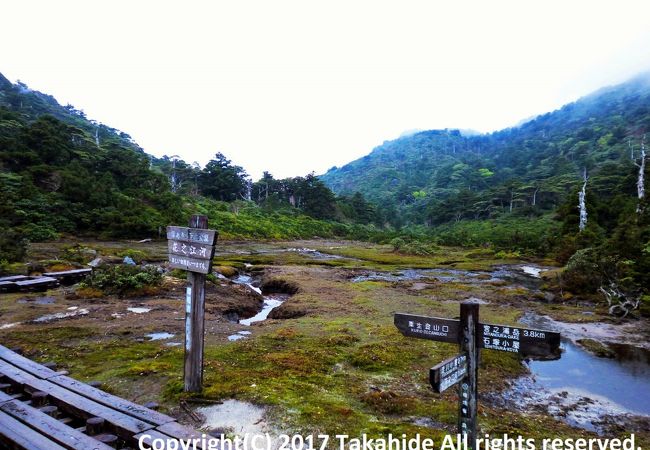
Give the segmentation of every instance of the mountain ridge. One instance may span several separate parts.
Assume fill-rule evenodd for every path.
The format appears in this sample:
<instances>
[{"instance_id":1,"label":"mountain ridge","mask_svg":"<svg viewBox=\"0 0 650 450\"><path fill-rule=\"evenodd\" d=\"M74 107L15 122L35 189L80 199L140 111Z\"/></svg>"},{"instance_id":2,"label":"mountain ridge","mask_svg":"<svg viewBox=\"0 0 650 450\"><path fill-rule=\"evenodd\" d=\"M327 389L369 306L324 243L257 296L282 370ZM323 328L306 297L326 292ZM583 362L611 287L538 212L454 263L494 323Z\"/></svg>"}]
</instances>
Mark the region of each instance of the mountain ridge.
<instances>
[{"instance_id":1,"label":"mountain ridge","mask_svg":"<svg viewBox=\"0 0 650 450\"><path fill-rule=\"evenodd\" d=\"M650 73L643 73L622 84L604 87L554 111L542 114L518 126L476 136L465 136L458 130L427 130L386 142L376 147L367 155L340 167L331 169L319 177L336 193L349 195L357 191L380 205L398 205L397 215L405 216L407 224L445 223L444 214L437 214L430 210L446 200L455 199L464 191L479 195L479 202L491 202L499 190L508 190L507 185L516 181L537 186L527 189L537 193L524 201L526 188L511 195L519 198L514 207L527 203L546 211L559 207L571 190L581 183L581 174L585 168L595 175L608 170L610 164L615 163L621 172L629 172L633 166L628 145L638 147L643 135L650 127ZM488 207L474 218L488 218L494 216L496 209ZM512 203L508 204L508 212L512 211Z\"/></svg>"}]
</instances>

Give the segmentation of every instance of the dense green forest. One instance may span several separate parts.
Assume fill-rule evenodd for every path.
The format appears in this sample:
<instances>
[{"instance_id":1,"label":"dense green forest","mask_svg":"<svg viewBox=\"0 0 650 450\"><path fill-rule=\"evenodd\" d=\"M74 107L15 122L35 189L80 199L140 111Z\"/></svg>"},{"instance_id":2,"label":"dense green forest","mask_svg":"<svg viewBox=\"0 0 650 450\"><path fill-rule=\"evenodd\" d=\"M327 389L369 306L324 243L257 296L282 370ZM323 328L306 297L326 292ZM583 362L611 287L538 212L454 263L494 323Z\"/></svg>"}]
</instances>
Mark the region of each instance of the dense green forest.
<instances>
[{"instance_id":1,"label":"dense green forest","mask_svg":"<svg viewBox=\"0 0 650 450\"><path fill-rule=\"evenodd\" d=\"M256 182L220 152L204 167L170 155L158 159L144 152L128 134L86 118L83 112L70 105L62 106L52 97L32 90L20 82L13 84L0 75L0 261L20 260L24 254L24 241L49 240L65 234L107 237L157 237L165 225L184 223L191 213L205 213L224 237L273 239L334 236L392 242L397 250L425 254L438 244L475 246L554 258L568 264L563 287L577 292L615 285L618 292L634 295L650 284L650 213L640 188L647 171L643 158L646 132L650 129L650 75L640 76L620 86L610 87L513 128L485 135L468 135L456 130L429 130L384 143L365 157L323 175L276 179L268 172ZM584 189L583 220L578 199Z\"/></svg>"},{"instance_id":2,"label":"dense green forest","mask_svg":"<svg viewBox=\"0 0 650 450\"><path fill-rule=\"evenodd\" d=\"M55 239L64 234L122 238L158 237L166 225L186 223L190 214L203 213L209 216L212 226L219 229L222 236L234 238L295 238L319 236L366 237L373 228L362 226L374 221L374 209L359 195L336 197L314 174L277 181L268 173L258 182L253 184L243 169L233 164L220 152L204 167L188 163L174 156L157 158L145 153L126 133L87 119L84 113L70 105L62 106L51 96L32 90L20 82L13 84L0 74L0 190L2 194L0 205L0 261L21 260L25 251L25 242Z\"/></svg>"},{"instance_id":3,"label":"dense green forest","mask_svg":"<svg viewBox=\"0 0 650 450\"><path fill-rule=\"evenodd\" d=\"M364 157L339 168L331 169L320 178L337 194L362 193L367 199L381 206L377 213L387 226L399 227L425 227L431 236L447 244L472 245L496 245L553 256L581 273L592 272L588 277L574 277L572 288L591 290L610 282L625 284L634 281L639 286L650 286L650 222L646 198L640 198L639 181L641 172L647 180L647 166L642 162L647 142L645 137L650 128L650 74L643 74L621 85L604 88L556 111L541 115L519 126L484 135L465 135L457 130L430 130L386 142ZM585 185L586 226L580 229L579 193Z\"/></svg>"}]
</instances>

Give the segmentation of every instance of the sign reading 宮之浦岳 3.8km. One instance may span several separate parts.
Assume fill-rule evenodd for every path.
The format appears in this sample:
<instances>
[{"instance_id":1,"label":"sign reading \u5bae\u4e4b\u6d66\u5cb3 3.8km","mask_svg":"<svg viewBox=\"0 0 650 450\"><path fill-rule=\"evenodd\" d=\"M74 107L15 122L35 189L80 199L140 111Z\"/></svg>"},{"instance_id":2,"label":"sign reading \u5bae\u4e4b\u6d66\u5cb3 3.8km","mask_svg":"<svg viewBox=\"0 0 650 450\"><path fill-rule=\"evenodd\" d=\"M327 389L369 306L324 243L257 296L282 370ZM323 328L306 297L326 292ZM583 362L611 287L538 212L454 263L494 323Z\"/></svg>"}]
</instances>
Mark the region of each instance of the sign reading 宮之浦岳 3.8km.
<instances>
[{"instance_id":1,"label":"sign reading \u5bae\u4e4b\u6d66\u5cb3 3.8km","mask_svg":"<svg viewBox=\"0 0 650 450\"><path fill-rule=\"evenodd\" d=\"M543 356L548 358L558 353L560 342L560 334L552 331L539 330L500 325L485 324L481 323L477 325L477 344L479 348L517 353L529 356ZM403 335L442 342L459 343L460 335L460 320L396 313L394 317L394 323Z\"/></svg>"},{"instance_id":2,"label":"sign reading \u5bae\u4e4b\u6d66\u5cb3 3.8km","mask_svg":"<svg viewBox=\"0 0 650 450\"><path fill-rule=\"evenodd\" d=\"M477 336L479 340L478 345L482 348L523 354L531 356L541 356L550 357L554 355L559 356L558 351L560 344L560 334L555 332L543 330L529 329L501 325L479 324L477 331Z\"/></svg>"},{"instance_id":3,"label":"sign reading \u5bae\u4e4b\u6d66\u5cb3 3.8km","mask_svg":"<svg viewBox=\"0 0 650 450\"><path fill-rule=\"evenodd\" d=\"M217 234L215 230L170 226L167 230L169 258L170 267L205 274L211 273L211 262L214 252L214 244Z\"/></svg>"}]
</instances>

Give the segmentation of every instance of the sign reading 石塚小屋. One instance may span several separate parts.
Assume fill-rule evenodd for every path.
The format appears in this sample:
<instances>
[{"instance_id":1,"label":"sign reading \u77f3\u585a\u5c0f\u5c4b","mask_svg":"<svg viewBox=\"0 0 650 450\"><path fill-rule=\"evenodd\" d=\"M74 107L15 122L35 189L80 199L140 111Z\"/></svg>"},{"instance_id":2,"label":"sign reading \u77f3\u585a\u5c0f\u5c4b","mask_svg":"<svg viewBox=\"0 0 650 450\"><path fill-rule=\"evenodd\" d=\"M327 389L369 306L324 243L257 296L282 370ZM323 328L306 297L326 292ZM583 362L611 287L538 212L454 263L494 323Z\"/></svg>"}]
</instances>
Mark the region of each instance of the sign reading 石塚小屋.
<instances>
[{"instance_id":1,"label":"sign reading \u77f3\u585a\u5c0f\u5c4b","mask_svg":"<svg viewBox=\"0 0 650 450\"><path fill-rule=\"evenodd\" d=\"M205 275L211 272L211 266L214 253L214 245L218 235L216 231L207 229L207 217L195 215L190 220L189 227L183 227L171 226L167 227L169 262L170 267L188 271L188 285L186 293L186 320L184 374L184 383L185 391L192 392L202 391L203 358L205 302Z\"/></svg>"},{"instance_id":2,"label":"sign reading \u77f3\u585a\u5c0f\u5c4b","mask_svg":"<svg viewBox=\"0 0 650 450\"><path fill-rule=\"evenodd\" d=\"M444 361L430 369L430 383L435 392L441 393L455 384L459 384L458 427L460 434L468 436L469 448L474 448L477 435L478 366L479 348L516 353L529 356L541 356L547 358L559 358L560 334L556 332L523 328L510 326L479 323L479 303L463 302L460 306L460 320L398 313L394 317L394 324L403 335L435 341L459 344L461 353Z\"/></svg>"}]
</instances>

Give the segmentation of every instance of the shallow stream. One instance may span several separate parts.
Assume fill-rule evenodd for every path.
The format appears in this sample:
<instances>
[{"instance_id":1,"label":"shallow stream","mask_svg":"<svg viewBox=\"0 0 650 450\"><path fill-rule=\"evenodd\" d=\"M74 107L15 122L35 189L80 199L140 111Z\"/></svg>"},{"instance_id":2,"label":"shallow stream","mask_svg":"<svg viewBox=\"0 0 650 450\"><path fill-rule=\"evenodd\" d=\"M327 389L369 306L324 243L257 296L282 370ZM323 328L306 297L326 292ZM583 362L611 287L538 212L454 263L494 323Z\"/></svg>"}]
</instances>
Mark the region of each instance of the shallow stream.
<instances>
[{"instance_id":1,"label":"shallow stream","mask_svg":"<svg viewBox=\"0 0 650 450\"><path fill-rule=\"evenodd\" d=\"M264 296L263 297L263 305L260 311L252 317L239 320L239 324L249 326L256 322L260 322L267 319L272 310L278 307L290 296L286 294L281 294L263 295L261 290L259 287L259 281L254 279L251 275L245 274L241 274L232 280L235 283L246 286L252 291ZM249 331L241 331L228 337L228 341L234 341L244 339L252 333Z\"/></svg>"}]
</instances>

